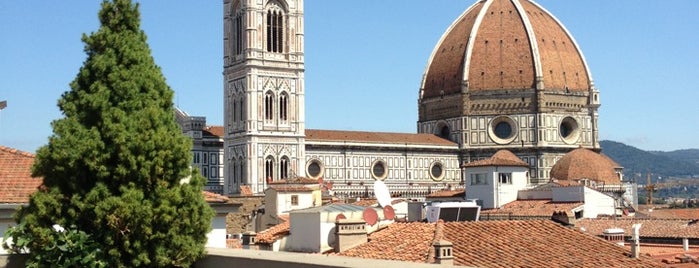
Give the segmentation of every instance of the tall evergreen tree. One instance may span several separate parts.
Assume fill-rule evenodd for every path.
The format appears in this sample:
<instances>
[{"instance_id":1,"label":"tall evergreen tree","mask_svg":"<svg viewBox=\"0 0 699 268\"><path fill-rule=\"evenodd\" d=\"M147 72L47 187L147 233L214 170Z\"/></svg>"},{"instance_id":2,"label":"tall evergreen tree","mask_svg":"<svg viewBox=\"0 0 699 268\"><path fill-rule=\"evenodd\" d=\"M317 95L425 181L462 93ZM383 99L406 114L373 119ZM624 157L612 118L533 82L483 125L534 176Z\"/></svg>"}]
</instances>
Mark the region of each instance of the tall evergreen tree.
<instances>
[{"instance_id":1,"label":"tall evergreen tree","mask_svg":"<svg viewBox=\"0 0 699 268\"><path fill-rule=\"evenodd\" d=\"M47 145L38 150L33 175L43 177L44 185L31 197L29 206L17 212L18 227L12 235L15 242L29 250L32 262L39 266L55 261L44 256L54 254L57 227L87 234L83 249L96 249L91 252L68 252L92 263L102 263L112 267L138 267L188 266L203 254L213 212L202 196L203 178L189 167L191 143L181 132L174 120L173 93L151 55L144 32L140 28L138 5L128 0L103 1L99 15L101 26L97 31L83 37L87 58L74 81L70 84L71 90L63 94L58 104L65 117L52 122L53 132Z\"/></svg>"}]
</instances>

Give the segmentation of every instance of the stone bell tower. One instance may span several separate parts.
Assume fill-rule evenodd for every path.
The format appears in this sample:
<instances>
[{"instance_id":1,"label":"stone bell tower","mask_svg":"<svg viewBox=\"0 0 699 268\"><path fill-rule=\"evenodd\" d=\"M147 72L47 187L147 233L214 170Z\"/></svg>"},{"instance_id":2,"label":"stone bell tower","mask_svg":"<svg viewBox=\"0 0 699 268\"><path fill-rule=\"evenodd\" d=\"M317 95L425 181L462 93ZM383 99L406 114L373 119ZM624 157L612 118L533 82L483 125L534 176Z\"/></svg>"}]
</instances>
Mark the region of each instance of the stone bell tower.
<instances>
[{"instance_id":1,"label":"stone bell tower","mask_svg":"<svg viewBox=\"0 0 699 268\"><path fill-rule=\"evenodd\" d=\"M224 142L225 180L224 193L231 194L238 193L241 185L248 185L254 193L261 193L266 187L268 182L292 177L303 171L304 147L304 51L303 0L224 0L224 123L225 127Z\"/></svg>"}]
</instances>

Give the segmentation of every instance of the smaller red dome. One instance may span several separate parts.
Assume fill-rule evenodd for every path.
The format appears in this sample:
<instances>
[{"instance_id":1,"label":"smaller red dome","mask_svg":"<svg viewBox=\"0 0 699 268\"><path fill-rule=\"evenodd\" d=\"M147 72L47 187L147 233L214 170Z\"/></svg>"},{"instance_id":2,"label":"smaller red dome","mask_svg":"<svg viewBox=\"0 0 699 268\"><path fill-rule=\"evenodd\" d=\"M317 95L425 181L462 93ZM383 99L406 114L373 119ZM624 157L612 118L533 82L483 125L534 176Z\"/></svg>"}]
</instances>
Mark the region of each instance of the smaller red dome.
<instances>
[{"instance_id":1,"label":"smaller red dome","mask_svg":"<svg viewBox=\"0 0 699 268\"><path fill-rule=\"evenodd\" d=\"M566 154L552 167L551 174L551 178L559 180L578 181L586 179L610 185L617 185L621 183L620 178L616 170L621 167L610 158L604 155L585 148L578 148Z\"/></svg>"}]
</instances>

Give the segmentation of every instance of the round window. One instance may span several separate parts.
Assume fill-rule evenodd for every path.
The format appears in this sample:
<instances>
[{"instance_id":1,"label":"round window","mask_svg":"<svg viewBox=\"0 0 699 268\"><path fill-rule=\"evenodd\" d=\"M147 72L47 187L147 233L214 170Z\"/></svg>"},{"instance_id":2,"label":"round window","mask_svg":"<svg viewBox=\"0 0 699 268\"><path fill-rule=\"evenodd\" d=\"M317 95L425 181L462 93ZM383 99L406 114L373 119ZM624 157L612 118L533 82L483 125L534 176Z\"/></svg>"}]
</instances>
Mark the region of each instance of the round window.
<instances>
[{"instance_id":1,"label":"round window","mask_svg":"<svg viewBox=\"0 0 699 268\"><path fill-rule=\"evenodd\" d=\"M569 144L574 143L578 140L580 135L579 126L578 122L572 117L565 117L561 122L559 126L559 133L561 137L564 142Z\"/></svg>"},{"instance_id":2,"label":"round window","mask_svg":"<svg viewBox=\"0 0 699 268\"><path fill-rule=\"evenodd\" d=\"M509 117L505 116L495 117L490 123L490 126L488 130L489 137L496 143L501 144L507 144L512 142L517 136L517 125L515 121Z\"/></svg>"},{"instance_id":3,"label":"round window","mask_svg":"<svg viewBox=\"0 0 699 268\"><path fill-rule=\"evenodd\" d=\"M443 164L440 162L434 162L430 167L430 176L432 180L439 181L443 179L444 177L445 172L444 171Z\"/></svg>"},{"instance_id":4,"label":"round window","mask_svg":"<svg viewBox=\"0 0 699 268\"><path fill-rule=\"evenodd\" d=\"M309 161L306 167L306 173L309 177L313 178L317 178L322 177L324 169L322 163L318 160L314 159Z\"/></svg>"},{"instance_id":5,"label":"round window","mask_svg":"<svg viewBox=\"0 0 699 268\"><path fill-rule=\"evenodd\" d=\"M512 133L512 129L511 125L507 122L503 122L496 123L495 127L494 132L497 137L501 139L506 139L511 137Z\"/></svg>"},{"instance_id":6,"label":"round window","mask_svg":"<svg viewBox=\"0 0 699 268\"><path fill-rule=\"evenodd\" d=\"M376 160L372 165L371 170L371 174L374 179L378 180L382 180L386 178L388 173L388 171L385 162L381 160Z\"/></svg>"}]
</instances>

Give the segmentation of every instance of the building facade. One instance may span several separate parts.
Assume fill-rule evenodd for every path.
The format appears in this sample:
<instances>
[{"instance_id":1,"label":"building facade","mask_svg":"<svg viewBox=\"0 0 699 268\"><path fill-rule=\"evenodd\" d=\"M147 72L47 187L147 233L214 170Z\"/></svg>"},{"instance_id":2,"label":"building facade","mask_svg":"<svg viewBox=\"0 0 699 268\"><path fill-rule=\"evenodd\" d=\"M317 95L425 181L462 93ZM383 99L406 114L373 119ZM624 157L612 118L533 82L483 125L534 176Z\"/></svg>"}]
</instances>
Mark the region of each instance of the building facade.
<instances>
[{"instance_id":1,"label":"building facade","mask_svg":"<svg viewBox=\"0 0 699 268\"><path fill-rule=\"evenodd\" d=\"M185 135L189 137L192 141L192 161L191 166L199 170L200 174L207 180L203 190L219 194L224 193L224 176L223 167L224 169L223 134L224 128L220 126L208 126L206 123L206 118L201 116L192 116L179 109L176 109L176 120Z\"/></svg>"},{"instance_id":2,"label":"building facade","mask_svg":"<svg viewBox=\"0 0 699 268\"><path fill-rule=\"evenodd\" d=\"M490 157L498 150L507 149L529 164L529 185L549 182L551 168L557 160L572 149L583 147L599 151L597 120L599 96L582 53L572 36L556 18L542 7L529 0L492 0L478 1L465 11L447 30L437 44L427 64L419 90L417 133L387 133L329 130L306 130L304 124L304 55L303 0L224 0L224 68L225 130L224 135L225 193L236 194L242 185L248 185L255 193L262 193L270 182L296 177L320 179L331 184L336 194L347 196L371 195L373 180L383 180L393 195L424 196L435 190L463 185L462 165Z\"/></svg>"}]
</instances>

